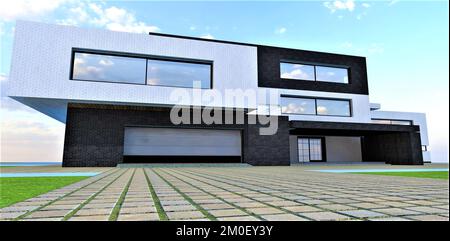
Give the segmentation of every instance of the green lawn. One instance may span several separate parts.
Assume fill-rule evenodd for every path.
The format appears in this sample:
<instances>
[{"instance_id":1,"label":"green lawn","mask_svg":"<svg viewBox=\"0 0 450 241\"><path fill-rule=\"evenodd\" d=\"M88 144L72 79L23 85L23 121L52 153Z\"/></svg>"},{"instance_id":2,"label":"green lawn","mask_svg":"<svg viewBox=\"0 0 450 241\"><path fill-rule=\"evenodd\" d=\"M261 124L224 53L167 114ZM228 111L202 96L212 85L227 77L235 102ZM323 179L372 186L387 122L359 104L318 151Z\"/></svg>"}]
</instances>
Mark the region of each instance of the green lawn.
<instances>
[{"instance_id":1,"label":"green lawn","mask_svg":"<svg viewBox=\"0 0 450 241\"><path fill-rule=\"evenodd\" d=\"M0 208L5 207L10 205L36 196L50 191L83 180L89 177L85 177L78 176L74 177L12 177L14 178L6 177L0 177Z\"/></svg>"},{"instance_id":2,"label":"green lawn","mask_svg":"<svg viewBox=\"0 0 450 241\"><path fill-rule=\"evenodd\" d=\"M449 177L449 172L447 171L426 172L419 172L421 171L417 172L359 172L355 174L365 174L376 175L395 176L412 177L425 178L446 179L450 178Z\"/></svg>"}]
</instances>

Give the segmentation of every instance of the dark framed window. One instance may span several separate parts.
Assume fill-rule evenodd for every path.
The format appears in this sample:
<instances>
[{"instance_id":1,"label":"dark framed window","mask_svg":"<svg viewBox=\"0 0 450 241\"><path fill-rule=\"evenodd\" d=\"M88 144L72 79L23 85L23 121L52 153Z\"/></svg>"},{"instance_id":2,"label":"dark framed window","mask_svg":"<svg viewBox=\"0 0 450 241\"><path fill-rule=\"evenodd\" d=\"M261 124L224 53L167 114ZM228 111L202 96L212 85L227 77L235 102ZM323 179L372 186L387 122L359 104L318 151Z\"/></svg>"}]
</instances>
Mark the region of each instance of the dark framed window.
<instances>
[{"instance_id":1,"label":"dark framed window","mask_svg":"<svg viewBox=\"0 0 450 241\"><path fill-rule=\"evenodd\" d=\"M323 137L317 137L299 136L297 137L298 147L298 158L299 162L303 163L310 162L325 162L326 160L326 151L325 138Z\"/></svg>"},{"instance_id":2,"label":"dark framed window","mask_svg":"<svg viewBox=\"0 0 450 241\"><path fill-rule=\"evenodd\" d=\"M413 125L413 122L410 120L402 120L386 119L372 118L372 123L379 124L399 125Z\"/></svg>"},{"instance_id":3,"label":"dark framed window","mask_svg":"<svg viewBox=\"0 0 450 241\"><path fill-rule=\"evenodd\" d=\"M343 67L325 66L312 64L308 64L289 62L285 62L281 61L280 64L280 79L290 79L311 81L330 82L334 83L349 84L349 69Z\"/></svg>"},{"instance_id":4,"label":"dark framed window","mask_svg":"<svg viewBox=\"0 0 450 241\"><path fill-rule=\"evenodd\" d=\"M165 86L189 88L199 87L205 89L212 89L212 68L213 64L211 61L179 59L164 57L158 57L135 54L131 54L93 50L82 50L74 49L72 55L71 80L134 84L158 86Z\"/></svg>"},{"instance_id":5,"label":"dark framed window","mask_svg":"<svg viewBox=\"0 0 450 241\"><path fill-rule=\"evenodd\" d=\"M287 114L312 115L325 116L348 117L352 117L352 107L350 99L340 99L324 98L308 97L285 95L281 95L280 105L282 113Z\"/></svg>"}]
</instances>

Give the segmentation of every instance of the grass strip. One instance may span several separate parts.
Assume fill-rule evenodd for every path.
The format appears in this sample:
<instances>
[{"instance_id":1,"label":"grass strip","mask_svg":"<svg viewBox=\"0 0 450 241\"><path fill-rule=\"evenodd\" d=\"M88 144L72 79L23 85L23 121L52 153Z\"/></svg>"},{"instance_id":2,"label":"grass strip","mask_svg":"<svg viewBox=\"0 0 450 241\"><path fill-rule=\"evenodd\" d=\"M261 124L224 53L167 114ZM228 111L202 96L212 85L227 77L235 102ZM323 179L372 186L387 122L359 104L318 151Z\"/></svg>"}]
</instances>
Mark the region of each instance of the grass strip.
<instances>
[{"instance_id":1,"label":"grass strip","mask_svg":"<svg viewBox=\"0 0 450 241\"><path fill-rule=\"evenodd\" d=\"M169 220L167 215L161 204L161 203L157 195L149 178L144 168L144 174L147 181L148 187L150 191L152 198L160 220L166 221Z\"/></svg>"},{"instance_id":2,"label":"grass strip","mask_svg":"<svg viewBox=\"0 0 450 241\"><path fill-rule=\"evenodd\" d=\"M265 205L282 211L309 220L314 220L310 218L299 214L290 210L282 208L283 207L276 206L266 202L257 200L257 199L244 195L233 191L227 190L229 192L242 197L247 198L251 200ZM255 189L251 189L243 187L221 180L219 180L212 178L208 175L205 177L205 174L199 174L193 173L190 171L185 171L195 176L200 176L204 178L210 178L214 180L218 181L237 187L242 188L256 192L274 197L279 198L281 198L288 201L293 201L285 198L270 194L271 193L266 193ZM202 182L206 183L195 178L191 178L193 179Z\"/></svg>"},{"instance_id":3,"label":"grass strip","mask_svg":"<svg viewBox=\"0 0 450 241\"><path fill-rule=\"evenodd\" d=\"M136 171L136 169L135 168L130 179L126 185L120 196L113 209L111 212L111 213L108 220L111 221L116 221L118 218L120 210L125 199L125 197L128 191L134 176Z\"/></svg>"},{"instance_id":4,"label":"grass strip","mask_svg":"<svg viewBox=\"0 0 450 241\"><path fill-rule=\"evenodd\" d=\"M68 196L84 188L101 180L109 176L114 174L114 173L118 172L118 170L110 173L100 178L95 181L85 185L70 192L45 204L35 209L29 211L13 219L12 220L16 221L20 219L22 219L29 215L46 207Z\"/></svg>"},{"instance_id":5,"label":"grass strip","mask_svg":"<svg viewBox=\"0 0 450 241\"><path fill-rule=\"evenodd\" d=\"M164 178L155 170L154 173L158 176L164 181L177 192L186 200L192 205L199 211L207 218L211 220L215 221L218 219L210 213L209 212L194 201L187 195L180 190L171 183Z\"/></svg>"},{"instance_id":6,"label":"grass strip","mask_svg":"<svg viewBox=\"0 0 450 241\"><path fill-rule=\"evenodd\" d=\"M444 179L449 179L449 172L447 171L438 171L434 172L355 172L351 174L360 174L373 175L394 176L406 177L423 178Z\"/></svg>"},{"instance_id":7,"label":"grass strip","mask_svg":"<svg viewBox=\"0 0 450 241\"><path fill-rule=\"evenodd\" d=\"M0 208L7 207L14 204L43 194L63 187L80 181L89 178L84 176L73 176L69 177L0 177Z\"/></svg>"},{"instance_id":8,"label":"grass strip","mask_svg":"<svg viewBox=\"0 0 450 241\"><path fill-rule=\"evenodd\" d=\"M123 175L128 171L123 171L118 177L114 179L98 191L91 196L86 200L79 205L74 209L63 217L62 221L66 221L70 219L72 217L81 209L91 201L108 187Z\"/></svg>"},{"instance_id":9,"label":"grass strip","mask_svg":"<svg viewBox=\"0 0 450 241\"><path fill-rule=\"evenodd\" d=\"M248 214L249 215L261 220L265 220L265 219L258 215L244 208L237 205L222 198L218 196L199 187L193 185L185 181L166 171L162 171L187 184L202 191L203 192L217 199L234 207L235 208L240 210ZM228 191L230 191L223 188L213 185L212 184L196 180L198 181L211 186L222 190ZM185 177L187 176L180 174L179 172L171 170L174 172ZM194 179L191 178L193 181ZM229 192L233 193L232 191ZM188 178L190 178L191 177L187 177Z\"/></svg>"}]
</instances>

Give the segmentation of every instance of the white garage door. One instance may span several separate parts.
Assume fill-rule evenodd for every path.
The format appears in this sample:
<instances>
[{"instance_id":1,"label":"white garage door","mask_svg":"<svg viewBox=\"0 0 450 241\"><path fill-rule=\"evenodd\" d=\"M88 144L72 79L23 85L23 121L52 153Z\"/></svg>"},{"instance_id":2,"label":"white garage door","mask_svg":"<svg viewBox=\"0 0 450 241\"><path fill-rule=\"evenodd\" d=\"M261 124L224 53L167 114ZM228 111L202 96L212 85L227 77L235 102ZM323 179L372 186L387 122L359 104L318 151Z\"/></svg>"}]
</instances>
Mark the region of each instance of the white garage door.
<instances>
[{"instance_id":1,"label":"white garage door","mask_svg":"<svg viewBox=\"0 0 450 241\"><path fill-rule=\"evenodd\" d=\"M241 136L239 130L186 129L176 128L153 128L125 127L124 146L124 155L137 156L241 156Z\"/></svg>"}]
</instances>

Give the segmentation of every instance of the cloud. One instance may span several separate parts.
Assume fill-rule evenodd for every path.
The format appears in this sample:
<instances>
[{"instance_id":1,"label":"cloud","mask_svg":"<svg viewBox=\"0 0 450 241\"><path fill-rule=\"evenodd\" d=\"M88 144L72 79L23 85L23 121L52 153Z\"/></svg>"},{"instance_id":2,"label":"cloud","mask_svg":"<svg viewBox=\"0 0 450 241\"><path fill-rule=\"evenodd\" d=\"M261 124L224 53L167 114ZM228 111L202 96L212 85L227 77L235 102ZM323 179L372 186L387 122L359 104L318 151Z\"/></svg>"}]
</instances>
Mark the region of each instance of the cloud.
<instances>
[{"instance_id":1,"label":"cloud","mask_svg":"<svg viewBox=\"0 0 450 241\"><path fill-rule=\"evenodd\" d=\"M12 0L10 1L2 1L0 8L0 19L7 21L12 21L18 18L28 18L37 16L41 16L53 11L59 7L68 0L38 0L40 1L34 0Z\"/></svg>"},{"instance_id":2,"label":"cloud","mask_svg":"<svg viewBox=\"0 0 450 241\"><path fill-rule=\"evenodd\" d=\"M355 9L355 3L353 0L341 1L337 0L337 1L330 2L328 1L323 3L323 5L327 8L333 13L339 10L347 10L351 12Z\"/></svg>"},{"instance_id":3,"label":"cloud","mask_svg":"<svg viewBox=\"0 0 450 241\"><path fill-rule=\"evenodd\" d=\"M362 3L361 5L365 8L369 8L371 5L368 3Z\"/></svg>"},{"instance_id":4,"label":"cloud","mask_svg":"<svg viewBox=\"0 0 450 241\"><path fill-rule=\"evenodd\" d=\"M216 38L212 35L210 34L207 34L200 36L200 38L209 39L214 39Z\"/></svg>"},{"instance_id":5,"label":"cloud","mask_svg":"<svg viewBox=\"0 0 450 241\"><path fill-rule=\"evenodd\" d=\"M284 72L281 74L281 78L290 79L301 79L308 80L313 79L313 76L311 76L306 72L301 69L303 66L304 65L297 64L293 66L293 70L292 70L289 72Z\"/></svg>"},{"instance_id":6,"label":"cloud","mask_svg":"<svg viewBox=\"0 0 450 241\"><path fill-rule=\"evenodd\" d=\"M109 7L105 6L102 2L98 3L89 3L79 2L78 5L73 6L69 9L67 18L56 21L61 24L78 26L84 24L103 28L114 31L138 33L159 32L159 27L153 25L149 25L141 21L137 20L134 14L125 9L114 6Z\"/></svg>"},{"instance_id":7,"label":"cloud","mask_svg":"<svg viewBox=\"0 0 450 241\"><path fill-rule=\"evenodd\" d=\"M100 65L106 66L110 66L114 65L114 62L108 59L101 59L99 62Z\"/></svg>"},{"instance_id":8,"label":"cloud","mask_svg":"<svg viewBox=\"0 0 450 241\"><path fill-rule=\"evenodd\" d=\"M277 34L282 34L286 33L287 29L288 28L282 27L281 27L275 30L276 35Z\"/></svg>"},{"instance_id":9,"label":"cloud","mask_svg":"<svg viewBox=\"0 0 450 241\"><path fill-rule=\"evenodd\" d=\"M389 2L388 5L389 6L391 6L399 2L399 0L393 0Z\"/></svg>"}]
</instances>

